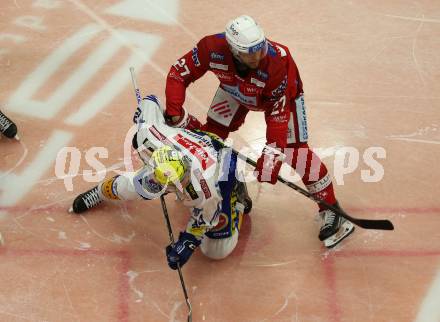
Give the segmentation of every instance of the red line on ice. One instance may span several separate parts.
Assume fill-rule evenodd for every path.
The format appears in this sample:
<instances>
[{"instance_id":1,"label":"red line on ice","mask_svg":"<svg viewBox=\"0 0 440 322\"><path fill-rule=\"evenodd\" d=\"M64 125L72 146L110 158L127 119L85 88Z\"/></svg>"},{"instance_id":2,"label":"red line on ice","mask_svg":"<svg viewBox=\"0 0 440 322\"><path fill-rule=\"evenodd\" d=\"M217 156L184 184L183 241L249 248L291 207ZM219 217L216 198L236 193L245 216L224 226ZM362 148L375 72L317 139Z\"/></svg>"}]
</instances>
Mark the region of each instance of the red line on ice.
<instances>
[{"instance_id":1,"label":"red line on ice","mask_svg":"<svg viewBox=\"0 0 440 322\"><path fill-rule=\"evenodd\" d=\"M130 255L127 251L111 250L86 250L64 249L41 249L37 250L31 249L11 249L3 246L0 250L0 256L34 256L38 257L42 256L65 256L80 257L84 256L107 257L116 257L120 259L121 263L117 265L118 269L119 282L118 283L118 298L117 321L122 322L129 322L129 302L130 294L129 279L127 273L130 267Z\"/></svg>"}]
</instances>

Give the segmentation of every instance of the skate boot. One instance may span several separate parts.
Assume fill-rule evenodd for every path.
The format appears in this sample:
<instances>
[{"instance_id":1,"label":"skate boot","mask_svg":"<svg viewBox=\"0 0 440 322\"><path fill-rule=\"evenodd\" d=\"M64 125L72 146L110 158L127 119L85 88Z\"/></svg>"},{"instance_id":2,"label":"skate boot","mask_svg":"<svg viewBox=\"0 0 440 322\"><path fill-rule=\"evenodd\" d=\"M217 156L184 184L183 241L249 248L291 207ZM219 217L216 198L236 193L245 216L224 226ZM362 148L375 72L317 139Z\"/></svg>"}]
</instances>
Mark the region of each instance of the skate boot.
<instances>
[{"instance_id":1,"label":"skate boot","mask_svg":"<svg viewBox=\"0 0 440 322\"><path fill-rule=\"evenodd\" d=\"M101 195L100 196L98 185L90 190L77 196L73 202L72 206L69 210L69 212L73 212L77 214L83 213L89 209L94 207L101 203L104 200Z\"/></svg>"},{"instance_id":2,"label":"skate boot","mask_svg":"<svg viewBox=\"0 0 440 322\"><path fill-rule=\"evenodd\" d=\"M324 244L327 248L331 248L335 246L340 242L351 234L354 230L354 225L341 216L333 212L332 210L327 209L319 212L319 214L322 219L322 225L320 229L319 238ZM338 202L337 204L336 202L335 207L339 208Z\"/></svg>"},{"instance_id":3,"label":"skate boot","mask_svg":"<svg viewBox=\"0 0 440 322\"><path fill-rule=\"evenodd\" d=\"M245 182L237 181L237 198L240 203L244 205L244 214L248 214L251 211L252 207L252 200L249 195L248 192L247 187Z\"/></svg>"},{"instance_id":4,"label":"skate boot","mask_svg":"<svg viewBox=\"0 0 440 322\"><path fill-rule=\"evenodd\" d=\"M17 137L18 140L17 132L17 128L16 124L7 117L0 110L0 133L1 133L8 138L12 138Z\"/></svg>"}]
</instances>

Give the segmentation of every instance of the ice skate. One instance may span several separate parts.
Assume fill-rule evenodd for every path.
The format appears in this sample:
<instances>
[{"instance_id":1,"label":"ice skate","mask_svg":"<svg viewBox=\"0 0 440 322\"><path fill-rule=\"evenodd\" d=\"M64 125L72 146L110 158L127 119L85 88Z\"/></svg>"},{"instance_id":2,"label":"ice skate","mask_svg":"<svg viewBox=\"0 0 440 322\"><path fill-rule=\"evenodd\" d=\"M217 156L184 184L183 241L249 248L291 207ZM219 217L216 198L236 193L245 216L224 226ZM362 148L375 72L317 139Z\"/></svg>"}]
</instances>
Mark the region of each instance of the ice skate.
<instances>
[{"instance_id":1,"label":"ice skate","mask_svg":"<svg viewBox=\"0 0 440 322\"><path fill-rule=\"evenodd\" d=\"M11 139L15 137L16 137L18 141L17 131L17 127L16 124L12 121L4 114L0 111L0 133L1 133L6 137Z\"/></svg>"},{"instance_id":2,"label":"ice skate","mask_svg":"<svg viewBox=\"0 0 440 322\"><path fill-rule=\"evenodd\" d=\"M252 200L249 195L248 192L246 182L237 181L237 193L238 201L242 204L244 205L244 214L248 214L251 211L252 207Z\"/></svg>"},{"instance_id":3,"label":"ice skate","mask_svg":"<svg viewBox=\"0 0 440 322\"><path fill-rule=\"evenodd\" d=\"M73 204L69 211L78 214L82 213L96 206L101 203L104 199L102 197L99 192L98 185L90 190L77 196L73 202Z\"/></svg>"},{"instance_id":4,"label":"ice skate","mask_svg":"<svg viewBox=\"0 0 440 322\"><path fill-rule=\"evenodd\" d=\"M354 230L354 225L341 216L335 213L331 210L326 209L320 212L319 214L323 222L320 231L319 235L319 239L324 242L324 244L327 248L331 248L335 246L340 242L351 234ZM339 207L338 205L335 206Z\"/></svg>"}]
</instances>

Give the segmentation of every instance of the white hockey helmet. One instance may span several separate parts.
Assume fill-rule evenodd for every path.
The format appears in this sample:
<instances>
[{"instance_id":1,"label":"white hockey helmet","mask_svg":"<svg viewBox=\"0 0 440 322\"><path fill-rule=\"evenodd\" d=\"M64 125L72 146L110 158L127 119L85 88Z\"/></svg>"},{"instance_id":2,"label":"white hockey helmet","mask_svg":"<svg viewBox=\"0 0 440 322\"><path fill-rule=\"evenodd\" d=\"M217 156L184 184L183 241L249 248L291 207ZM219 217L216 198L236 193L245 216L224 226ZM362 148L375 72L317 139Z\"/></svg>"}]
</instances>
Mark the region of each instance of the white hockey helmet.
<instances>
[{"instance_id":1,"label":"white hockey helmet","mask_svg":"<svg viewBox=\"0 0 440 322\"><path fill-rule=\"evenodd\" d=\"M254 19L246 15L241 15L227 23L225 33L227 41L233 54L236 58L241 53L252 54L262 50L263 56L265 56L267 52L267 42L262 28L256 23Z\"/></svg>"}]
</instances>

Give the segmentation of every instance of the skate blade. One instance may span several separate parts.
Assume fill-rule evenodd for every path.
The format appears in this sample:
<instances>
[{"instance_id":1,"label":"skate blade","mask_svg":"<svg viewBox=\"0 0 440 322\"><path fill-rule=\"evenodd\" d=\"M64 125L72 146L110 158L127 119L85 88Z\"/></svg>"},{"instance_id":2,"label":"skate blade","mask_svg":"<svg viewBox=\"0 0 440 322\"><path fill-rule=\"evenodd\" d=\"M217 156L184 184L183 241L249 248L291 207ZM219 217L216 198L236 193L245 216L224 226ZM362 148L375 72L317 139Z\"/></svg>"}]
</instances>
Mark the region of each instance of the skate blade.
<instances>
[{"instance_id":1,"label":"skate blade","mask_svg":"<svg viewBox=\"0 0 440 322\"><path fill-rule=\"evenodd\" d=\"M344 239L350 235L354 230L355 229L354 225L350 222L349 221L345 221L340 228L337 233L324 240L324 246L328 248L332 248L342 241Z\"/></svg>"},{"instance_id":2,"label":"skate blade","mask_svg":"<svg viewBox=\"0 0 440 322\"><path fill-rule=\"evenodd\" d=\"M18 134L16 134L14 138L18 141L20 141L20 138Z\"/></svg>"},{"instance_id":3,"label":"skate blade","mask_svg":"<svg viewBox=\"0 0 440 322\"><path fill-rule=\"evenodd\" d=\"M74 211L73 212L73 207L70 207L68 210L69 213L73 213Z\"/></svg>"}]
</instances>

